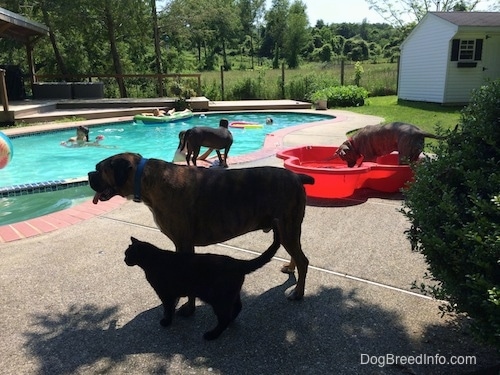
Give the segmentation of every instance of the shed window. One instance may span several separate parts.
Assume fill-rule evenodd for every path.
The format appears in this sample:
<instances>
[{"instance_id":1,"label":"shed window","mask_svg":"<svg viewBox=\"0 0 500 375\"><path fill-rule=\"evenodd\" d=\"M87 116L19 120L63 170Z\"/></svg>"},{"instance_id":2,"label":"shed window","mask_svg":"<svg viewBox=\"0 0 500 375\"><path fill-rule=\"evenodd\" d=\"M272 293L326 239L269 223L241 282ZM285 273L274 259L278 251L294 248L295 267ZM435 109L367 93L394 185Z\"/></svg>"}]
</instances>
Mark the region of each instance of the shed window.
<instances>
[{"instance_id":1,"label":"shed window","mask_svg":"<svg viewBox=\"0 0 500 375\"><path fill-rule=\"evenodd\" d=\"M459 53L459 58L458 56L459 61L466 60L473 60L474 54L475 40L460 40Z\"/></svg>"},{"instance_id":2,"label":"shed window","mask_svg":"<svg viewBox=\"0 0 500 375\"><path fill-rule=\"evenodd\" d=\"M451 61L471 62L476 61L481 61L482 55L483 39L453 39L452 44L451 57Z\"/></svg>"}]
</instances>

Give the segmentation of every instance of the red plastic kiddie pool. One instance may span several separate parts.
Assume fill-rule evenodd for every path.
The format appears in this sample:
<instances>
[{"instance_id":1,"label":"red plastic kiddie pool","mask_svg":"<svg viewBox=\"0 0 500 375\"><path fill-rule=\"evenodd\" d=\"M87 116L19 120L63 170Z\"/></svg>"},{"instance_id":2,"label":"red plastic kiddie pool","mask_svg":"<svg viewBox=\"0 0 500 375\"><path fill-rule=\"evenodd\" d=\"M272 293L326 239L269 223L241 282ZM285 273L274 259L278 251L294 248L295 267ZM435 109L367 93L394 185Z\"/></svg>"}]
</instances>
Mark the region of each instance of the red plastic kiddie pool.
<instances>
[{"instance_id":1,"label":"red plastic kiddie pool","mask_svg":"<svg viewBox=\"0 0 500 375\"><path fill-rule=\"evenodd\" d=\"M285 168L297 173L307 174L315 178L315 184L305 186L307 196L317 198L343 198L351 196L356 189L367 188L384 192L397 192L409 181L413 179L413 171L409 165L399 165L398 154L394 153L377 158L376 162L364 162L358 167L348 168L345 162L339 158L332 158L338 147L320 146L305 146L285 150L278 153L277 157L283 159Z\"/></svg>"}]
</instances>

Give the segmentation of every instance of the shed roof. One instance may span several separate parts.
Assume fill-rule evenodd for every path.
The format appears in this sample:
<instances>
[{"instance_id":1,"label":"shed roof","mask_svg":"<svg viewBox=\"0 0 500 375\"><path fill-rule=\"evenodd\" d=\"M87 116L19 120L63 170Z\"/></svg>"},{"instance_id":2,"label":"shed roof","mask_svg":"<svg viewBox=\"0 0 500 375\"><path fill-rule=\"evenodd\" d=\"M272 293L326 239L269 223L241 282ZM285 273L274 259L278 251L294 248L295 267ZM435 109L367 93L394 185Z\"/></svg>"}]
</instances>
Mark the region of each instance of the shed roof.
<instances>
[{"instance_id":1,"label":"shed roof","mask_svg":"<svg viewBox=\"0 0 500 375\"><path fill-rule=\"evenodd\" d=\"M500 12L428 12L458 26L471 26L478 27L476 26L487 27L500 27Z\"/></svg>"},{"instance_id":2,"label":"shed roof","mask_svg":"<svg viewBox=\"0 0 500 375\"><path fill-rule=\"evenodd\" d=\"M14 13L3 8L0 8L0 38L5 38L14 39L25 43L34 37L45 36L49 34L49 28L42 24L31 20L21 15Z\"/></svg>"}]
</instances>

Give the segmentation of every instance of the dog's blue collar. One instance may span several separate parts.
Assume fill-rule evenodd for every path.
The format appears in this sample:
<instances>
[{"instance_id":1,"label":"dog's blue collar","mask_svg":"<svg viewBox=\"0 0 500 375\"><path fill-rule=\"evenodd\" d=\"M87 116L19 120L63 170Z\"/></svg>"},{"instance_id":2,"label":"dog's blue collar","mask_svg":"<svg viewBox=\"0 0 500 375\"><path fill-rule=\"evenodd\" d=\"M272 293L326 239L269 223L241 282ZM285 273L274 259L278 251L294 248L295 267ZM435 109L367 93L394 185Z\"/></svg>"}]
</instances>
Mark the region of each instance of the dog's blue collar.
<instances>
[{"instance_id":1,"label":"dog's blue collar","mask_svg":"<svg viewBox=\"0 0 500 375\"><path fill-rule=\"evenodd\" d=\"M133 201L136 202L140 202L142 201L141 196L141 181L143 170L145 165L148 160L147 158L141 158L141 159L137 167L134 178L134 196Z\"/></svg>"}]
</instances>

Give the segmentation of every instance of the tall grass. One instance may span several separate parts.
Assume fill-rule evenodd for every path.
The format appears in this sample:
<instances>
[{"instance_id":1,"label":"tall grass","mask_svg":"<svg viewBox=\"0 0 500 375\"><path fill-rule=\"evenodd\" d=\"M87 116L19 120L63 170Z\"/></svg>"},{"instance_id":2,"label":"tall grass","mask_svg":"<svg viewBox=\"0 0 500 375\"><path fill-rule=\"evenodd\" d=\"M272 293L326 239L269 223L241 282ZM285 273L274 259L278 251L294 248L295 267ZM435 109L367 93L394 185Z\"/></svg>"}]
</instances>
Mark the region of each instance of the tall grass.
<instances>
[{"instance_id":1,"label":"tall grass","mask_svg":"<svg viewBox=\"0 0 500 375\"><path fill-rule=\"evenodd\" d=\"M252 70L233 70L222 72L202 72L202 94L212 100L234 100L259 98L260 99L286 99L306 100L312 92L333 85L340 85L342 80L345 86L355 84L355 73L353 64L345 64L343 78L341 71L341 65L334 63L325 64L319 63L309 63L297 69L284 69L284 75L282 69L273 69L266 67L258 67ZM362 66L364 71L361 75L360 85L368 90L371 96L392 95L396 94L397 76L397 64L392 63L374 64L367 64ZM282 86L284 81L284 96ZM244 91L245 86L250 91Z\"/></svg>"},{"instance_id":2,"label":"tall grass","mask_svg":"<svg viewBox=\"0 0 500 375\"><path fill-rule=\"evenodd\" d=\"M227 71L208 71L201 72L201 89L197 85L197 80L189 78L168 78L163 81L164 95L171 97L179 97L178 90L193 94L197 92L211 100L277 99L307 100L313 92L330 86L349 85L357 84L354 64L350 62L345 63L343 73L340 62L330 63L307 63L296 69L272 69L269 64L255 65L253 69L245 68L252 65L248 63L240 63L240 68ZM362 64L363 70L359 78L359 85L368 90L370 96L391 95L396 94L397 80L397 63L384 63L376 64L367 62ZM148 98L157 97L157 80L153 77L125 77L128 98ZM111 78L101 78L104 82L105 98L116 98L121 95L116 80ZM195 73L190 70L182 73Z\"/></svg>"}]
</instances>

